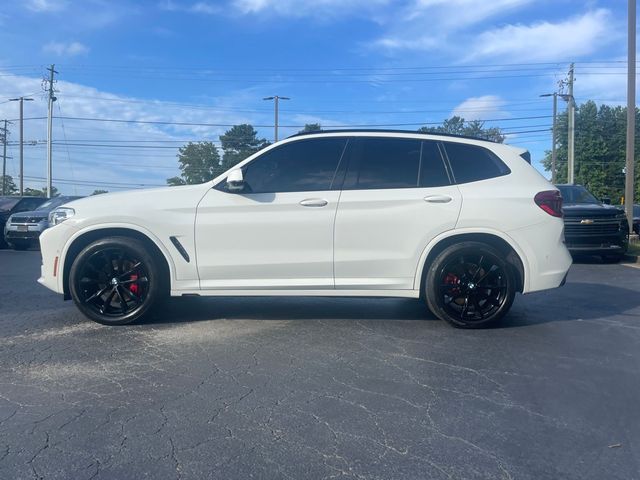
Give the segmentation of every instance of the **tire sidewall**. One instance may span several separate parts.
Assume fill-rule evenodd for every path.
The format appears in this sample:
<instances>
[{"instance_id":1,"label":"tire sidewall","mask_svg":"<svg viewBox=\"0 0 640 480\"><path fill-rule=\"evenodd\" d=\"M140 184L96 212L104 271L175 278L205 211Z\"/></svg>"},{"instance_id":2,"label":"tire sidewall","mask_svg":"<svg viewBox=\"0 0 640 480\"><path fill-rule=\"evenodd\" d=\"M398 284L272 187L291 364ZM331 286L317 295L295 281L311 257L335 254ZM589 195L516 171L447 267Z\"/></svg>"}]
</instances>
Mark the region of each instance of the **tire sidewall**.
<instances>
[{"instance_id":1,"label":"tire sidewall","mask_svg":"<svg viewBox=\"0 0 640 480\"><path fill-rule=\"evenodd\" d=\"M74 302L81 312L91 320L106 325L123 325L130 324L138 320L146 314L157 304L162 292L162 279L157 259L150 253L143 243L136 239L125 237L109 237L92 242L81 251L74 260L70 270L69 283L69 291ZM108 248L120 248L132 252L144 265L148 279L148 291L142 306L126 315L119 317L110 317L101 315L93 310L84 303L78 289L78 276L84 263L95 253Z\"/></svg>"},{"instance_id":2,"label":"tire sidewall","mask_svg":"<svg viewBox=\"0 0 640 480\"><path fill-rule=\"evenodd\" d=\"M438 254L429 267L425 280L424 291L428 307L437 317L458 328L482 328L496 323L501 320L511 307L515 296L516 284L512 266L504 260L504 256L495 248L485 243L469 241L451 245ZM440 271L449 258L455 255L476 255L484 251L494 256L505 273L505 278L507 286L507 297L498 310L484 320L468 322L452 315L443 306L439 287L440 281L439 277Z\"/></svg>"}]
</instances>

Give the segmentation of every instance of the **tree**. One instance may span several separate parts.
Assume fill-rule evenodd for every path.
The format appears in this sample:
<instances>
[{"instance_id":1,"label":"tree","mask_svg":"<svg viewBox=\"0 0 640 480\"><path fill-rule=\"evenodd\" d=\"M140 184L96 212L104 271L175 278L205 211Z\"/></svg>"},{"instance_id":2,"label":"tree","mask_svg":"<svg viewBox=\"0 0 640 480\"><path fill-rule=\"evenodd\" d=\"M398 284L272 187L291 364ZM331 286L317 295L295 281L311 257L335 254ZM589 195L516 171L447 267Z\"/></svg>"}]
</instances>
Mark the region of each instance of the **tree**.
<instances>
[{"instance_id":1,"label":"tree","mask_svg":"<svg viewBox=\"0 0 640 480\"><path fill-rule=\"evenodd\" d=\"M48 188L44 187L41 189L36 189L28 187L24 190L24 196L46 197L47 195L47 189ZM59 195L59 191L58 190L55 186L52 186L52 195L50 196L54 197Z\"/></svg>"},{"instance_id":2,"label":"tree","mask_svg":"<svg viewBox=\"0 0 640 480\"><path fill-rule=\"evenodd\" d=\"M2 188L2 195L14 195L18 192L18 188L13 180L12 176L8 175L4 176L0 175L0 188Z\"/></svg>"},{"instance_id":3,"label":"tree","mask_svg":"<svg viewBox=\"0 0 640 480\"><path fill-rule=\"evenodd\" d=\"M271 144L263 138L258 140L258 133L250 124L236 125L220 136L221 145L223 150L222 167L223 172L260 150Z\"/></svg>"},{"instance_id":4,"label":"tree","mask_svg":"<svg viewBox=\"0 0 640 480\"><path fill-rule=\"evenodd\" d=\"M318 132L323 130L321 124L319 123L313 123L309 124L305 124L304 128L297 133L305 133Z\"/></svg>"},{"instance_id":5,"label":"tree","mask_svg":"<svg viewBox=\"0 0 640 480\"><path fill-rule=\"evenodd\" d=\"M96 195L102 194L109 193L109 191L101 189L96 189L92 194L91 192L91 196Z\"/></svg>"},{"instance_id":6,"label":"tree","mask_svg":"<svg viewBox=\"0 0 640 480\"><path fill-rule=\"evenodd\" d=\"M498 127L484 128L484 122L477 120L467 122L464 118L458 116L454 116L449 119L444 120L442 125L434 127L421 127L418 131L422 133L439 133L461 135L484 139L501 143L506 139Z\"/></svg>"},{"instance_id":7,"label":"tree","mask_svg":"<svg viewBox=\"0 0 640 480\"><path fill-rule=\"evenodd\" d=\"M177 156L181 172L180 176L168 178L166 182L170 185L198 184L206 182L214 178L224 171L221 165L219 153L213 142L207 141L201 142L190 142L180 148Z\"/></svg>"},{"instance_id":8,"label":"tree","mask_svg":"<svg viewBox=\"0 0 640 480\"><path fill-rule=\"evenodd\" d=\"M626 108L619 106L597 105L592 101L587 101L576 108L575 123L575 183L583 185L599 198L608 197L615 203L619 203L624 195L625 176L623 172L626 155ZM567 183L567 154L568 132L567 113L563 112L557 118L557 183ZM640 172L636 171L635 186L636 201L640 201ZM547 151L542 163L547 171L551 171L551 152ZM640 114L636 112L637 129L636 134L636 164L639 155L638 148L640 146L638 141Z\"/></svg>"}]
</instances>

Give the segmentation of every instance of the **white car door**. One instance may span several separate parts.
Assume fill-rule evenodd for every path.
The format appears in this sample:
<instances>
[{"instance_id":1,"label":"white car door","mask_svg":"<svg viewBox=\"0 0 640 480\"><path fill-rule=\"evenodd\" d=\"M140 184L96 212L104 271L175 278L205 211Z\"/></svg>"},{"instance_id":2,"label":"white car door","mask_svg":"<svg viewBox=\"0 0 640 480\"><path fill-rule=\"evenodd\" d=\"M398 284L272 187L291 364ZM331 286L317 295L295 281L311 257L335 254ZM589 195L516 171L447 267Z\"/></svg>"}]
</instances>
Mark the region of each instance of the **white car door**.
<instances>
[{"instance_id":1,"label":"white car door","mask_svg":"<svg viewBox=\"0 0 640 480\"><path fill-rule=\"evenodd\" d=\"M246 189L238 194L226 190L224 183L210 190L199 204L196 219L196 246L201 289L315 289L334 288L333 269L333 225L340 191L331 189L347 139L333 137L296 140L267 151L242 168Z\"/></svg>"},{"instance_id":2,"label":"white car door","mask_svg":"<svg viewBox=\"0 0 640 480\"><path fill-rule=\"evenodd\" d=\"M335 283L337 289L381 289L385 290L412 289L420 257L428 242L441 233L454 228L461 208L461 196L457 187L452 183L437 142L407 138L359 137L351 140L344 156L349 163L335 221Z\"/></svg>"}]
</instances>

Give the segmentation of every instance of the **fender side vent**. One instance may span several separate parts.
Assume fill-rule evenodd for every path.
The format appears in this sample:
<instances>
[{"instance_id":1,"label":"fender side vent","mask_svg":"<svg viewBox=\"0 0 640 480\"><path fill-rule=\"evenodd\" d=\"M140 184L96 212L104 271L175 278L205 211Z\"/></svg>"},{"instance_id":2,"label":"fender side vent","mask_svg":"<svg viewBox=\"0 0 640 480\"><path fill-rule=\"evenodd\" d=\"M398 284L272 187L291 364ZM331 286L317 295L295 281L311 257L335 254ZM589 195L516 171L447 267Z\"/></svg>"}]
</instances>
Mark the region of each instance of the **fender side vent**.
<instances>
[{"instance_id":1,"label":"fender side vent","mask_svg":"<svg viewBox=\"0 0 640 480\"><path fill-rule=\"evenodd\" d=\"M169 238L177 250L181 255L188 264L190 262L190 258L187 252L183 246L175 236L170 236Z\"/></svg>"}]
</instances>

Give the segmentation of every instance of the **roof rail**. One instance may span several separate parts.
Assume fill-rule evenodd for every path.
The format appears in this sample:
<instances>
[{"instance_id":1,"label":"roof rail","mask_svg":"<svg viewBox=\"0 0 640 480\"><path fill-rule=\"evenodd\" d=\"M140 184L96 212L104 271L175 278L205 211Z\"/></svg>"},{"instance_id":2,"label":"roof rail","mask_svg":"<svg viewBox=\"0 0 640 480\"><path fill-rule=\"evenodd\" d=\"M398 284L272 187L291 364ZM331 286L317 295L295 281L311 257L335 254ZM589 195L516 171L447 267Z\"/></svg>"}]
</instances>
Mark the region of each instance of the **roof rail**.
<instances>
[{"instance_id":1,"label":"roof rail","mask_svg":"<svg viewBox=\"0 0 640 480\"><path fill-rule=\"evenodd\" d=\"M380 129L335 129L327 130L326 129L313 131L301 132L289 136L286 138L290 138L313 134L351 133L403 133L423 135L431 135L458 138L477 140L490 142L493 143L499 143L494 140L478 137L448 133L430 132L422 132L415 130Z\"/></svg>"}]
</instances>

